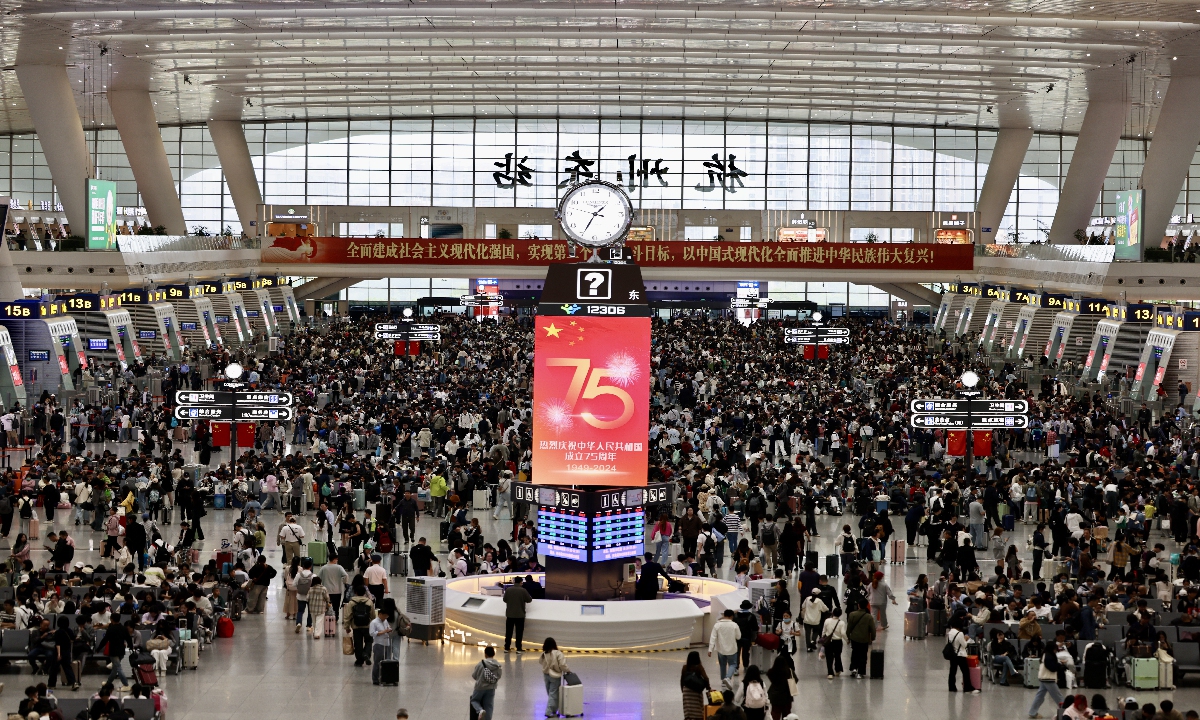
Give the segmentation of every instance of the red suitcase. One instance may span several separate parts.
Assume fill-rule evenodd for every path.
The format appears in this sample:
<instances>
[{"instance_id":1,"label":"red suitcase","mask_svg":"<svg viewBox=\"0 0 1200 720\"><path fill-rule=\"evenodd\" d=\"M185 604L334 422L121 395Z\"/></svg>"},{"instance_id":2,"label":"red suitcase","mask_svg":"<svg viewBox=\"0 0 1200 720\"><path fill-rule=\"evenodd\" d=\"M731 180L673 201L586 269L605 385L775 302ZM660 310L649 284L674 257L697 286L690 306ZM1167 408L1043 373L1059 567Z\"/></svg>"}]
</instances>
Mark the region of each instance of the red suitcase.
<instances>
[{"instance_id":1,"label":"red suitcase","mask_svg":"<svg viewBox=\"0 0 1200 720\"><path fill-rule=\"evenodd\" d=\"M781 639L777 634L771 633L759 633L756 640L757 644L767 650L778 650L781 644Z\"/></svg>"},{"instance_id":2,"label":"red suitcase","mask_svg":"<svg viewBox=\"0 0 1200 720\"><path fill-rule=\"evenodd\" d=\"M152 662L148 664L139 664L135 669L135 673L139 684L152 687L157 685L157 679L155 670L155 666Z\"/></svg>"}]
</instances>

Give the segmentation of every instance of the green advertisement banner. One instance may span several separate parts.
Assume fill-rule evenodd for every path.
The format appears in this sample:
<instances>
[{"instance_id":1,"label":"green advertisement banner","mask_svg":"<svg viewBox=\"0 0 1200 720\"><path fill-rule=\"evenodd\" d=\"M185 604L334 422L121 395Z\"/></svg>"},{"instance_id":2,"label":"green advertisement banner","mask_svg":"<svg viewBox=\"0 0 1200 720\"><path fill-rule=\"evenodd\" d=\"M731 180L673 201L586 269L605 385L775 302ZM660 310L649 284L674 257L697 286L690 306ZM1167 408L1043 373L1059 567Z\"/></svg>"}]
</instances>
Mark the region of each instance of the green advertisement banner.
<instances>
[{"instance_id":1,"label":"green advertisement banner","mask_svg":"<svg viewBox=\"0 0 1200 720\"><path fill-rule=\"evenodd\" d=\"M1117 191L1115 196L1116 212L1116 221L1114 229L1115 249L1115 260L1142 261L1143 257L1143 189Z\"/></svg>"},{"instance_id":2,"label":"green advertisement banner","mask_svg":"<svg viewBox=\"0 0 1200 720\"><path fill-rule=\"evenodd\" d=\"M87 183L88 214L87 245L88 250L111 250L116 248L117 223L116 218L116 182L88 178Z\"/></svg>"}]
</instances>

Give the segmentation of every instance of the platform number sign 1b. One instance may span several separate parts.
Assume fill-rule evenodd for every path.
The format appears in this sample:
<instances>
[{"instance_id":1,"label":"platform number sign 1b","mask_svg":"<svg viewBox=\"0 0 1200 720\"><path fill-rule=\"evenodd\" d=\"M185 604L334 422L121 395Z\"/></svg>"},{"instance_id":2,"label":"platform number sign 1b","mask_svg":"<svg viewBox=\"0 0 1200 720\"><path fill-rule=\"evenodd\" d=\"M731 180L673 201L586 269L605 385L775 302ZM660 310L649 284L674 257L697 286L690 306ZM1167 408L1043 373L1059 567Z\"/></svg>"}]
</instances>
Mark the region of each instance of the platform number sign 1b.
<instances>
[{"instance_id":1,"label":"platform number sign 1b","mask_svg":"<svg viewBox=\"0 0 1200 720\"><path fill-rule=\"evenodd\" d=\"M612 300L612 269L606 269L578 268L577 273L577 299L582 300Z\"/></svg>"}]
</instances>

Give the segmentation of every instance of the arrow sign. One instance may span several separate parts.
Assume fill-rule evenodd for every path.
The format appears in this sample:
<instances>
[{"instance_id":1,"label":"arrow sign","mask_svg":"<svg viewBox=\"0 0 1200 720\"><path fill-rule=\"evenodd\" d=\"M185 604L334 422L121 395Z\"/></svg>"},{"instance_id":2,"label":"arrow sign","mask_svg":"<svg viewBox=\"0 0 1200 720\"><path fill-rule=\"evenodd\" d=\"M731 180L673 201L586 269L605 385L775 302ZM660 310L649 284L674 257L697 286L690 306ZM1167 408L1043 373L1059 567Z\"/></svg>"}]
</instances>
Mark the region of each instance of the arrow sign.
<instances>
[{"instance_id":1,"label":"arrow sign","mask_svg":"<svg viewBox=\"0 0 1200 720\"><path fill-rule=\"evenodd\" d=\"M180 405L175 408L174 415L177 419L184 420L195 420L199 419L208 420L228 420L233 418L233 406L229 405L199 406Z\"/></svg>"},{"instance_id":2,"label":"arrow sign","mask_svg":"<svg viewBox=\"0 0 1200 720\"><path fill-rule=\"evenodd\" d=\"M813 336L786 336L784 339L785 343L792 344L820 344L824 345L841 344L849 344L849 337L814 338Z\"/></svg>"},{"instance_id":3,"label":"arrow sign","mask_svg":"<svg viewBox=\"0 0 1200 720\"><path fill-rule=\"evenodd\" d=\"M949 399L914 399L909 406L912 413L968 414L987 414L991 413L1022 414L1028 413L1028 402L1024 400Z\"/></svg>"},{"instance_id":4,"label":"arrow sign","mask_svg":"<svg viewBox=\"0 0 1200 720\"><path fill-rule=\"evenodd\" d=\"M374 336L376 340L423 341L435 341L440 342L440 332L410 331L398 331L396 332L376 332Z\"/></svg>"},{"instance_id":5,"label":"arrow sign","mask_svg":"<svg viewBox=\"0 0 1200 720\"><path fill-rule=\"evenodd\" d=\"M849 328L843 327L804 327L802 328L785 328L785 335L800 335L817 333L832 337L837 336L849 337L850 333Z\"/></svg>"},{"instance_id":6,"label":"arrow sign","mask_svg":"<svg viewBox=\"0 0 1200 720\"><path fill-rule=\"evenodd\" d=\"M503 305L503 296L499 294L494 294L483 293L472 295L463 295L459 297L460 306L466 306L470 307L477 306L490 306L494 305L498 307Z\"/></svg>"},{"instance_id":7,"label":"arrow sign","mask_svg":"<svg viewBox=\"0 0 1200 720\"><path fill-rule=\"evenodd\" d=\"M235 408L235 420L244 421L283 420L290 420L292 417L292 409L286 406L276 407L245 407L239 406Z\"/></svg>"},{"instance_id":8,"label":"arrow sign","mask_svg":"<svg viewBox=\"0 0 1200 720\"><path fill-rule=\"evenodd\" d=\"M293 394L286 392L237 392L235 395L237 404L268 406L292 406L294 402Z\"/></svg>"},{"instance_id":9,"label":"arrow sign","mask_svg":"<svg viewBox=\"0 0 1200 720\"><path fill-rule=\"evenodd\" d=\"M915 414L911 418L911 425L915 428L922 428L931 429L935 428L956 430L1025 429L1028 425L1028 417L1023 415L995 415L973 416L968 427L966 415L935 414L937 415Z\"/></svg>"},{"instance_id":10,"label":"arrow sign","mask_svg":"<svg viewBox=\"0 0 1200 720\"><path fill-rule=\"evenodd\" d=\"M191 391L181 390L175 392L175 401L177 405L227 405L233 402L233 393L224 391L209 392L203 391Z\"/></svg>"}]
</instances>

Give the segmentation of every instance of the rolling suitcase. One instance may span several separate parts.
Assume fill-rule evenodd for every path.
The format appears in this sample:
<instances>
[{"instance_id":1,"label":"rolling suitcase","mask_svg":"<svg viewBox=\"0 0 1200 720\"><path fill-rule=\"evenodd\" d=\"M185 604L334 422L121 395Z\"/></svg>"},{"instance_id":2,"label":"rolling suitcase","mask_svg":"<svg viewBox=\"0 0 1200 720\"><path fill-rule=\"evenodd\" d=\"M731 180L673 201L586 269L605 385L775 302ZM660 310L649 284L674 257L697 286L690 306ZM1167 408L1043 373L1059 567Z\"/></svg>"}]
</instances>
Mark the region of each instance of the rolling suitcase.
<instances>
[{"instance_id":1,"label":"rolling suitcase","mask_svg":"<svg viewBox=\"0 0 1200 720\"><path fill-rule=\"evenodd\" d=\"M324 619L325 627L324 636L334 637L337 633L337 618L331 607L327 612Z\"/></svg>"},{"instance_id":2,"label":"rolling suitcase","mask_svg":"<svg viewBox=\"0 0 1200 720\"><path fill-rule=\"evenodd\" d=\"M1130 658L1129 686L1133 688L1150 690L1157 689L1159 677L1158 658Z\"/></svg>"},{"instance_id":3,"label":"rolling suitcase","mask_svg":"<svg viewBox=\"0 0 1200 720\"><path fill-rule=\"evenodd\" d=\"M384 558L390 558L390 560L386 560L389 564L389 575L408 577L408 564L409 556L404 554L394 553L389 555L385 555Z\"/></svg>"},{"instance_id":4,"label":"rolling suitcase","mask_svg":"<svg viewBox=\"0 0 1200 720\"><path fill-rule=\"evenodd\" d=\"M832 579L838 577L840 574L840 556L837 554L831 554L826 556L825 561L825 574Z\"/></svg>"},{"instance_id":5,"label":"rolling suitcase","mask_svg":"<svg viewBox=\"0 0 1200 720\"><path fill-rule=\"evenodd\" d=\"M328 560L327 551L327 546L325 542L309 542L307 546L308 555L313 561L314 565L322 565L327 564Z\"/></svg>"},{"instance_id":6,"label":"rolling suitcase","mask_svg":"<svg viewBox=\"0 0 1200 720\"><path fill-rule=\"evenodd\" d=\"M302 496L296 496L289 496L290 510L294 514L300 514L301 510Z\"/></svg>"},{"instance_id":7,"label":"rolling suitcase","mask_svg":"<svg viewBox=\"0 0 1200 720\"><path fill-rule=\"evenodd\" d=\"M138 683L145 686L152 687L157 685L157 679L154 662L138 664L135 668L135 673Z\"/></svg>"},{"instance_id":8,"label":"rolling suitcase","mask_svg":"<svg viewBox=\"0 0 1200 720\"><path fill-rule=\"evenodd\" d=\"M928 617L927 612L906 612L904 616L904 638L922 639L927 635Z\"/></svg>"},{"instance_id":9,"label":"rolling suitcase","mask_svg":"<svg viewBox=\"0 0 1200 720\"><path fill-rule=\"evenodd\" d=\"M399 684L399 665L398 660L392 659L389 651L389 658L380 661L380 684L395 686Z\"/></svg>"},{"instance_id":10,"label":"rolling suitcase","mask_svg":"<svg viewBox=\"0 0 1200 720\"><path fill-rule=\"evenodd\" d=\"M339 546L337 549L338 564L345 569L348 573L352 571L357 555L353 546Z\"/></svg>"},{"instance_id":11,"label":"rolling suitcase","mask_svg":"<svg viewBox=\"0 0 1200 720\"><path fill-rule=\"evenodd\" d=\"M40 534L40 521L36 514L30 518L28 524L29 530L28 535L28 539L31 540L39 538Z\"/></svg>"},{"instance_id":12,"label":"rolling suitcase","mask_svg":"<svg viewBox=\"0 0 1200 720\"><path fill-rule=\"evenodd\" d=\"M193 669L198 668L199 658L199 639L191 639L182 643L181 661L184 668Z\"/></svg>"},{"instance_id":13,"label":"rolling suitcase","mask_svg":"<svg viewBox=\"0 0 1200 720\"><path fill-rule=\"evenodd\" d=\"M483 510L490 507L488 490L484 489L475 489L472 494L472 510Z\"/></svg>"},{"instance_id":14,"label":"rolling suitcase","mask_svg":"<svg viewBox=\"0 0 1200 720\"><path fill-rule=\"evenodd\" d=\"M816 551L806 551L805 556L805 568L812 567L815 571L819 566L819 553Z\"/></svg>"},{"instance_id":15,"label":"rolling suitcase","mask_svg":"<svg viewBox=\"0 0 1200 720\"><path fill-rule=\"evenodd\" d=\"M869 657L869 677L872 679L882 679L884 676L884 650L871 649Z\"/></svg>"},{"instance_id":16,"label":"rolling suitcase","mask_svg":"<svg viewBox=\"0 0 1200 720\"><path fill-rule=\"evenodd\" d=\"M1002 520L1003 526L1004 531L1009 532L1013 532L1015 529L1015 516L1011 514L1003 516Z\"/></svg>"},{"instance_id":17,"label":"rolling suitcase","mask_svg":"<svg viewBox=\"0 0 1200 720\"><path fill-rule=\"evenodd\" d=\"M583 715L583 686L578 676L572 672L568 672L563 677L563 684L560 688L559 697L559 706L558 710L561 715L569 717Z\"/></svg>"},{"instance_id":18,"label":"rolling suitcase","mask_svg":"<svg viewBox=\"0 0 1200 720\"><path fill-rule=\"evenodd\" d=\"M982 668L977 665L974 667L969 668L970 681L973 689L982 689Z\"/></svg>"},{"instance_id":19,"label":"rolling suitcase","mask_svg":"<svg viewBox=\"0 0 1200 720\"><path fill-rule=\"evenodd\" d=\"M444 541L448 539L449 531L450 533L450 525L451 525L449 521L441 521L439 529L439 539Z\"/></svg>"},{"instance_id":20,"label":"rolling suitcase","mask_svg":"<svg viewBox=\"0 0 1200 720\"><path fill-rule=\"evenodd\" d=\"M360 511L364 510L366 506L365 495L365 489L361 488L353 490L354 504L354 511Z\"/></svg>"},{"instance_id":21,"label":"rolling suitcase","mask_svg":"<svg viewBox=\"0 0 1200 720\"><path fill-rule=\"evenodd\" d=\"M888 562L892 564L904 564L906 561L906 542L903 540L894 540L890 542Z\"/></svg>"},{"instance_id":22,"label":"rolling suitcase","mask_svg":"<svg viewBox=\"0 0 1200 720\"><path fill-rule=\"evenodd\" d=\"M947 632L946 623L947 625L947 611L943 609L934 609L928 611L929 621L929 635L938 636L945 636Z\"/></svg>"},{"instance_id":23,"label":"rolling suitcase","mask_svg":"<svg viewBox=\"0 0 1200 720\"><path fill-rule=\"evenodd\" d=\"M1027 688L1035 688L1039 687L1040 683L1038 676L1041 666L1041 662L1039 658L1025 658L1022 675L1023 679L1023 685Z\"/></svg>"}]
</instances>

